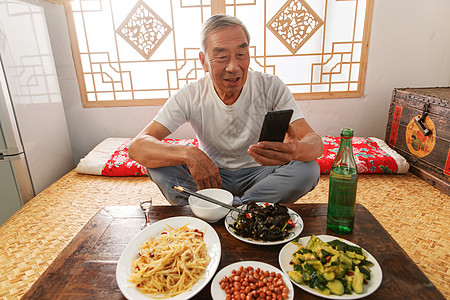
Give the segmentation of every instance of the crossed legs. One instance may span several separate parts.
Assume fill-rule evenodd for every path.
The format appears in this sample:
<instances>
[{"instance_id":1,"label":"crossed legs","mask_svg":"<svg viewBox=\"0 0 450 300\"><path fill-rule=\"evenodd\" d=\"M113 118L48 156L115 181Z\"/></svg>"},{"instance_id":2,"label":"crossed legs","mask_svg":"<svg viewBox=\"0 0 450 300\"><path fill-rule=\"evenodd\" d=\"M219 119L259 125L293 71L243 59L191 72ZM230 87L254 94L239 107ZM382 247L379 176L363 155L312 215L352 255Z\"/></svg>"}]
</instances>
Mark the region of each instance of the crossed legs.
<instances>
[{"instance_id":1,"label":"crossed legs","mask_svg":"<svg viewBox=\"0 0 450 300\"><path fill-rule=\"evenodd\" d=\"M281 166L261 166L238 170L233 170L219 169L222 179L222 188L229 191L235 196L234 201L235 204L245 203L250 201L275 203L273 202L288 203L292 203L314 189L318 182L320 174L320 168L316 161L307 162L295 161L289 163ZM197 186L190 173L186 165L171 166L151 169L147 169L148 175L157 185L167 200L173 205L188 205L188 197L172 189L172 185L179 185L195 191L197 190Z\"/></svg>"}]
</instances>

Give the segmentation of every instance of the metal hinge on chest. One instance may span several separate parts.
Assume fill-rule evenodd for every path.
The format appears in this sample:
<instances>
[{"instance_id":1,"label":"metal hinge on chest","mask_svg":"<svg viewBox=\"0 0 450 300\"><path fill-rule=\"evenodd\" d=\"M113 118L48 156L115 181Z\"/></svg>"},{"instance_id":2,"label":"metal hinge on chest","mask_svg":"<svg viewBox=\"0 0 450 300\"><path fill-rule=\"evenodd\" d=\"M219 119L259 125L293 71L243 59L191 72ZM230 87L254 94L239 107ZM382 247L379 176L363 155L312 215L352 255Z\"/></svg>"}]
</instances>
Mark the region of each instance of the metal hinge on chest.
<instances>
[{"instance_id":1,"label":"metal hinge on chest","mask_svg":"<svg viewBox=\"0 0 450 300\"><path fill-rule=\"evenodd\" d=\"M425 122L425 119L428 113L428 110L430 106L430 103L426 102L423 107L423 111L421 116L417 116L414 120L419 129L424 136L426 136L431 133L431 131L428 127Z\"/></svg>"}]
</instances>

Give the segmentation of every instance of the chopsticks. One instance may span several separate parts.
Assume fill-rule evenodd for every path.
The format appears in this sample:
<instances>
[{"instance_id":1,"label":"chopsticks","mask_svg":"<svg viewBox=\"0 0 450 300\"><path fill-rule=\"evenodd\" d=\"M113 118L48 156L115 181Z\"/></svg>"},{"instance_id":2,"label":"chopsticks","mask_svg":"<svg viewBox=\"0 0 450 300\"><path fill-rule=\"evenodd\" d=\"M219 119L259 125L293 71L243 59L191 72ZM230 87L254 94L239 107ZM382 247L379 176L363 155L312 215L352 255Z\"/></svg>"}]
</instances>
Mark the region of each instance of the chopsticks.
<instances>
[{"instance_id":1,"label":"chopsticks","mask_svg":"<svg viewBox=\"0 0 450 300\"><path fill-rule=\"evenodd\" d=\"M180 186L172 186L172 188L180 192L182 192L196 197L201 199L215 204L229 209L237 212L241 213L245 212L243 210L230 205L226 204L215 199L198 193L192 191L184 187Z\"/></svg>"}]
</instances>

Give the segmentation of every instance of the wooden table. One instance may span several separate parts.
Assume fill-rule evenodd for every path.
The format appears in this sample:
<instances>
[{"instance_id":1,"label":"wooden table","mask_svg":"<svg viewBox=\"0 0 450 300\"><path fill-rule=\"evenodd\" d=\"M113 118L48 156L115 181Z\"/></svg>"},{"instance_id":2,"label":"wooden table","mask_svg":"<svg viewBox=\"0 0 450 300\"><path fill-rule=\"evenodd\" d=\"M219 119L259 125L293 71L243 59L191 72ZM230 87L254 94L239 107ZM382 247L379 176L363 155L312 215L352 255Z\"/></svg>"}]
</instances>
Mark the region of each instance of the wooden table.
<instances>
[{"instance_id":1,"label":"wooden table","mask_svg":"<svg viewBox=\"0 0 450 300\"><path fill-rule=\"evenodd\" d=\"M138 207L127 206L125 207L106 207L100 210L61 253L25 295L22 299L124 299L115 281L115 272L118 259L129 241L138 233L143 222L143 215ZM342 237L363 247L375 257L381 266L383 273L383 280L380 288L366 299L444 299L444 297L364 206L357 203L355 225L353 232ZM249 244L238 240L229 234L222 220L212 225L219 235L222 246L222 256L218 270L236 261L253 260L263 261L279 268L278 254L283 245L271 246L261 246ZM302 217L304 224L303 236L326 234L339 236L326 228L326 204L293 204L288 206ZM155 206L150 219L154 222L168 217L179 216L194 216L188 206ZM295 299L320 299L295 286ZM210 299L210 283L193 299Z\"/></svg>"}]
</instances>

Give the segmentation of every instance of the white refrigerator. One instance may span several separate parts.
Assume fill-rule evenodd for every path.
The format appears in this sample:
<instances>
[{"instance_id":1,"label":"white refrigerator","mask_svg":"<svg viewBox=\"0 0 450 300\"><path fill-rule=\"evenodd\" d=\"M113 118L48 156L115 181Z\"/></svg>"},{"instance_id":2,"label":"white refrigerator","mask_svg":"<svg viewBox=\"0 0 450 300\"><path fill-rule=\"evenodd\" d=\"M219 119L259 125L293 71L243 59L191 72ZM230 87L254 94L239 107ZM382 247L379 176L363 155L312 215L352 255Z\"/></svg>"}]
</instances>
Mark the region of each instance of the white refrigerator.
<instances>
[{"instance_id":1,"label":"white refrigerator","mask_svg":"<svg viewBox=\"0 0 450 300\"><path fill-rule=\"evenodd\" d=\"M45 16L42 7L25 2L14 0L0 0L0 226L24 204L66 173L73 169L74 165L68 130L51 48Z\"/></svg>"}]
</instances>

